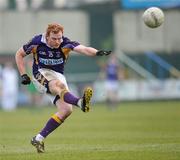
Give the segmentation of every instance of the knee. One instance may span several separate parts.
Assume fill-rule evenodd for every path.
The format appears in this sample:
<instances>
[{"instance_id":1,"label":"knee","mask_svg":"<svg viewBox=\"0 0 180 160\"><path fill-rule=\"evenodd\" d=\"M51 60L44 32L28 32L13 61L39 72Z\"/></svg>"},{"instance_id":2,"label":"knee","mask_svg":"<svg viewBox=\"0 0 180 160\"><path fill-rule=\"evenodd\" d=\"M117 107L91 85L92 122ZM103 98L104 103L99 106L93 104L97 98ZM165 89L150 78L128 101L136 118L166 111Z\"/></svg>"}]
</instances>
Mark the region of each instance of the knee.
<instances>
[{"instance_id":1,"label":"knee","mask_svg":"<svg viewBox=\"0 0 180 160\"><path fill-rule=\"evenodd\" d=\"M56 87L57 87L61 89L62 90L66 89L66 86L58 80L57 79L55 83Z\"/></svg>"},{"instance_id":2,"label":"knee","mask_svg":"<svg viewBox=\"0 0 180 160\"><path fill-rule=\"evenodd\" d=\"M59 111L59 115L60 113L61 118L63 121L69 116L70 116L73 110L72 108L73 108L71 104L65 104L62 106L61 107Z\"/></svg>"}]
</instances>

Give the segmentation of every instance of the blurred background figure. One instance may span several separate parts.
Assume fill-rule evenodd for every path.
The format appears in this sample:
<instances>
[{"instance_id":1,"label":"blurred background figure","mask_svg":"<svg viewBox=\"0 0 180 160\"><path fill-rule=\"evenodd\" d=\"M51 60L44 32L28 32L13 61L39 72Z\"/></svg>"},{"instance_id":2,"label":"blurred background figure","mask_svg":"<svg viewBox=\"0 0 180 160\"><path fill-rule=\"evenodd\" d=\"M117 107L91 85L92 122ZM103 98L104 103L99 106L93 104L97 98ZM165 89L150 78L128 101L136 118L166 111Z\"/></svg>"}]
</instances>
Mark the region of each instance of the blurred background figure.
<instances>
[{"instance_id":1,"label":"blurred background figure","mask_svg":"<svg viewBox=\"0 0 180 160\"><path fill-rule=\"evenodd\" d=\"M35 10L37 10L42 7L45 0L32 0L31 3L31 8Z\"/></svg>"},{"instance_id":2,"label":"blurred background figure","mask_svg":"<svg viewBox=\"0 0 180 160\"><path fill-rule=\"evenodd\" d=\"M120 88L119 85L120 80L122 77L121 69L120 64L117 57L116 58L116 54L112 54L108 60L106 65L105 66L104 70L105 76L105 83L106 97L106 101L107 105L110 109L114 109L116 108L119 101L120 101L119 96L119 92L118 92Z\"/></svg>"},{"instance_id":3,"label":"blurred background figure","mask_svg":"<svg viewBox=\"0 0 180 160\"><path fill-rule=\"evenodd\" d=\"M27 0L16 0L16 7L18 11L23 11L27 10L28 6L28 4Z\"/></svg>"},{"instance_id":4,"label":"blurred background figure","mask_svg":"<svg viewBox=\"0 0 180 160\"><path fill-rule=\"evenodd\" d=\"M0 10L4 10L7 9L8 5L8 1L6 0L0 0Z\"/></svg>"},{"instance_id":5,"label":"blurred background figure","mask_svg":"<svg viewBox=\"0 0 180 160\"><path fill-rule=\"evenodd\" d=\"M66 0L54 0L54 6L57 8L63 8L66 4Z\"/></svg>"},{"instance_id":6,"label":"blurred background figure","mask_svg":"<svg viewBox=\"0 0 180 160\"><path fill-rule=\"evenodd\" d=\"M6 62L2 70L2 102L2 109L6 111L10 111L14 110L17 106L18 100L18 75L16 70L11 62Z\"/></svg>"},{"instance_id":7,"label":"blurred background figure","mask_svg":"<svg viewBox=\"0 0 180 160\"><path fill-rule=\"evenodd\" d=\"M1 97L2 91L1 93L2 89L2 66L0 64L0 103L1 101ZM0 104L0 109L1 107L1 102Z\"/></svg>"}]
</instances>

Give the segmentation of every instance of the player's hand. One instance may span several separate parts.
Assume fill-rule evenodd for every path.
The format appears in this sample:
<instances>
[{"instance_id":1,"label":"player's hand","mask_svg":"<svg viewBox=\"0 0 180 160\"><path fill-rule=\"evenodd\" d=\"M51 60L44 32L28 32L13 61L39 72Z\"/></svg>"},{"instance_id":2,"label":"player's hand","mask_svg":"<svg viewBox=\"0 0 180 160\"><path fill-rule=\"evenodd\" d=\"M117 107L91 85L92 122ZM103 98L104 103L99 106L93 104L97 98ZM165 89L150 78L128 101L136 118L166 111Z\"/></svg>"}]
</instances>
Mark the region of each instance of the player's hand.
<instances>
[{"instance_id":1,"label":"player's hand","mask_svg":"<svg viewBox=\"0 0 180 160\"><path fill-rule=\"evenodd\" d=\"M31 83L31 79L30 78L27 74L23 74L22 76L21 74L21 84L26 85L27 85Z\"/></svg>"},{"instance_id":2,"label":"player's hand","mask_svg":"<svg viewBox=\"0 0 180 160\"><path fill-rule=\"evenodd\" d=\"M106 56L112 53L112 51L108 51L100 50L96 52L96 55L99 56L104 56L105 55Z\"/></svg>"}]
</instances>

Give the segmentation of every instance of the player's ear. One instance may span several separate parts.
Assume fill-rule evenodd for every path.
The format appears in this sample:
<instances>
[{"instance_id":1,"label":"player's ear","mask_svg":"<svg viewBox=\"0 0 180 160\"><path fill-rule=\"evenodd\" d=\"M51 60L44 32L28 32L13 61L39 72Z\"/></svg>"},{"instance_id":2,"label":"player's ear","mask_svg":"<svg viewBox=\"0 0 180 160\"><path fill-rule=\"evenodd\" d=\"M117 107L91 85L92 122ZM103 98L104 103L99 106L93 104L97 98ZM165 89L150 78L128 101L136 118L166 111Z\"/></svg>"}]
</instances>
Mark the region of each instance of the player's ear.
<instances>
[{"instance_id":1,"label":"player's ear","mask_svg":"<svg viewBox=\"0 0 180 160\"><path fill-rule=\"evenodd\" d=\"M46 33L45 36L46 39L48 39L50 35L51 34Z\"/></svg>"},{"instance_id":2,"label":"player's ear","mask_svg":"<svg viewBox=\"0 0 180 160\"><path fill-rule=\"evenodd\" d=\"M49 37L46 33L45 39L46 38L47 41L49 39Z\"/></svg>"}]
</instances>

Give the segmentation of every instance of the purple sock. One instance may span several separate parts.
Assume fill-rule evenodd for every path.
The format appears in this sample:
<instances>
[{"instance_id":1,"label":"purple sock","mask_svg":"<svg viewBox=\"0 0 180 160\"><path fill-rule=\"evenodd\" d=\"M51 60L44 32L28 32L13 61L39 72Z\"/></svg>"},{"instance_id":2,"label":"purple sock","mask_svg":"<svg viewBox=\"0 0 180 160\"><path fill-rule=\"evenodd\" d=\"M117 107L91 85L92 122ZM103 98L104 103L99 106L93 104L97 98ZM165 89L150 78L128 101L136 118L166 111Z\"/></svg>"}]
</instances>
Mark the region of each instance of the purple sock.
<instances>
[{"instance_id":1,"label":"purple sock","mask_svg":"<svg viewBox=\"0 0 180 160\"><path fill-rule=\"evenodd\" d=\"M61 123L59 123L52 118L50 118L45 127L41 130L40 135L41 135L45 138L46 137L57 128L60 124Z\"/></svg>"},{"instance_id":2,"label":"purple sock","mask_svg":"<svg viewBox=\"0 0 180 160\"><path fill-rule=\"evenodd\" d=\"M77 105L78 101L80 98L76 97L72 94L70 92L66 92L64 95L64 101L68 103L73 105Z\"/></svg>"}]
</instances>

